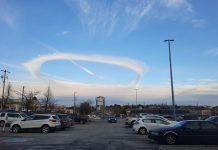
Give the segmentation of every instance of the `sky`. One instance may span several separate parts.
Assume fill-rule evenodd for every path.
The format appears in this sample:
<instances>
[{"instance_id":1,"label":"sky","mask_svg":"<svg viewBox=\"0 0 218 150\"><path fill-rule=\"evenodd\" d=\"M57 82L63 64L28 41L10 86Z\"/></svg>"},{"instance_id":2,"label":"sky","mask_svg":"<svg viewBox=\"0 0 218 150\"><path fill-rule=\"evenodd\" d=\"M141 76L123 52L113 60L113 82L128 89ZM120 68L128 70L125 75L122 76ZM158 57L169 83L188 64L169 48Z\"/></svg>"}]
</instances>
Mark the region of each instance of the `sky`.
<instances>
[{"instance_id":1,"label":"sky","mask_svg":"<svg viewBox=\"0 0 218 150\"><path fill-rule=\"evenodd\" d=\"M173 78L176 104L181 105L208 105L213 106L218 105L218 27L218 8L218 1L214 0L105 0L21 0L0 0L0 69L11 71L8 75L7 83L11 82L14 93L13 97L20 97L15 93L21 90L24 85L26 91L40 91L42 96L48 86L50 86L58 104L73 105L73 94L76 92L77 103L90 99L94 102L96 96L104 96L106 99L106 104L136 104L136 88L137 90L137 104L171 104L171 94L169 61L168 44L163 40L170 39L175 39L171 44ZM0 87L2 90L2 83L0 83Z\"/></svg>"}]
</instances>

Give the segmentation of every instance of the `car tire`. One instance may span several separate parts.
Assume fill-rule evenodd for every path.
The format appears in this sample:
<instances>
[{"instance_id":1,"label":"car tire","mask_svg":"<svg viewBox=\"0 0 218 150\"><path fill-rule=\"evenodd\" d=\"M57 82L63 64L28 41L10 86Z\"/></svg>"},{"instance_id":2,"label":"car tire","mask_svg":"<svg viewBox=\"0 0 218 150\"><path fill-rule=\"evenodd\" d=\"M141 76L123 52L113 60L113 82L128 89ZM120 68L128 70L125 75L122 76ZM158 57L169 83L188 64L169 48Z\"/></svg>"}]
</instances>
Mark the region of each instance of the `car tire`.
<instances>
[{"instance_id":1,"label":"car tire","mask_svg":"<svg viewBox=\"0 0 218 150\"><path fill-rule=\"evenodd\" d=\"M3 127L5 123L6 122L2 120L1 122L0 120L0 127Z\"/></svg>"},{"instance_id":2,"label":"car tire","mask_svg":"<svg viewBox=\"0 0 218 150\"><path fill-rule=\"evenodd\" d=\"M146 135L147 133L147 129L143 127L141 127L140 129L139 127L138 133L141 135Z\"/></svg>"},{"instance_id":3,"label":"car tire","mask_svg":"<svg viewBox=\"0 0 218 150\"><path fill-rule=\"evenodd\" d=\"M167 134L165 137L165 143L168 145L175 145L176 143L176 135L174 134Z\"/></svg>"},{"instance_id":4,"label":"car tire","mask_svg":"<svg viewBox=\"0 0 218 150\"><path fill-rule=\"evenodd\" d=\"M18 125L13 125L12 129L11 130L12 133L19 133L20 129L20 126Z\"/></svg>"},{"instance_id":5,"label":"car tire","mask_svg":"<svg viewBox=\"0 0 218 150\"><path fill-rule=\"evenodd\" d=\"M44 125L43 127L42 125L41 132L45 134L50 132L50 127L48 125Z\"/></svg>"}]
</instances>

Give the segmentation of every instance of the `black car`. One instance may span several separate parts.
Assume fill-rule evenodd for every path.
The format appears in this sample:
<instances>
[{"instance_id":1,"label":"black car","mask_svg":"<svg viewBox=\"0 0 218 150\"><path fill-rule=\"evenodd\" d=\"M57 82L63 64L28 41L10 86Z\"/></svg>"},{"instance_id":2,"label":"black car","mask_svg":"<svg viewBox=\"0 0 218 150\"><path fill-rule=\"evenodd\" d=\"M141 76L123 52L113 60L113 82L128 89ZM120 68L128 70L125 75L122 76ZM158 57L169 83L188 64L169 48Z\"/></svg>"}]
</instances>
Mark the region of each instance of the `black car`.
<instances>
[{"instance_id":1,"label":"black car","mask_svg":"<svg viewBox=\"0 0 218 150\"><path fill-rule=\"evenodd\" d=\"M211 143L212 142L216 143L218 140L218 126L212 122L203 120L184 120L186 121L182 121L171 127L167 128L163 128L152 130L149 131L148 136L149 139L158 140L156 141L164 142L167 144L171 145L182 142L194 143L195 142Z\"/></svg>"},{"instance_id":2,"label":"black car","mask_svg":"<svg viewBox=\"0 0 218 150\"><path fill-rule=\"evenodd\" d=\"M109 116L108 122L111 123L116 123L117 121L116 117L111 116L110 118Z\"/></svg>"},{"instance_id":3,"label":"black car","mask_svg":"<svg viewBox=\"0 0 218 150\"><path fill-rule=\"evenodd\" d=\"M212 116L208 118L207 117L206 121L210 121L213 122L218 125L218 116Z\"/></svg>"},{"instance_id":4,"label":"black car","mask_svg":"<svg viewBox=\"0 0 218 150\"><path fill-rule=\"evenodd\" d=\"M72 120L74 120L75 124L76 123L84 124L88 122L88 116L83 115L71 114L69 115Z\"/></svg>"}]
</instances>

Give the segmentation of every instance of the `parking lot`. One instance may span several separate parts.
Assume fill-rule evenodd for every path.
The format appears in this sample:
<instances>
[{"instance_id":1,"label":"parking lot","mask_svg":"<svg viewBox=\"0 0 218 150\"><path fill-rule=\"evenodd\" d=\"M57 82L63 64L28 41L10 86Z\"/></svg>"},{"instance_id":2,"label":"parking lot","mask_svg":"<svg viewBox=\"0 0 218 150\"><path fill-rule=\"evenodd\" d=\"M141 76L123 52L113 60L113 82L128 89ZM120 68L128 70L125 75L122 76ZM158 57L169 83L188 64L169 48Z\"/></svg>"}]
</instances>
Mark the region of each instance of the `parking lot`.
<instances>
[{"instance_id":1,"label":"parking lot","mask_svg":"<svg viewBox=\"0 0 218 150\"><path fill-rule=\"evenodd\" d=\"M61 150L63 149L86 150L98 150L102 149L111 150L125 150L129 149L134 150L171 150L178 149L178 150L186 148L187 149L212 149L210 150L218 149L218 146L214 146L208 145L205 146L201 145L182 145L170 146L162 145L156 142L148 140L146 136L135 134L132 129L125 125L124 124L124 120L119 119L117 123L109 123L105 120L96 120L83 125L77 124L70 128L63 131L57 131L52 133L44 134L38 132L30 133L26 132L24 133L14 134L7 132L9 131L2 132L2 128L0 128L1 132L0 133L0 149L34 150L35 149L57 149ZM8 130L8 128L5 129Z\"/></svg>"}]
</instances>

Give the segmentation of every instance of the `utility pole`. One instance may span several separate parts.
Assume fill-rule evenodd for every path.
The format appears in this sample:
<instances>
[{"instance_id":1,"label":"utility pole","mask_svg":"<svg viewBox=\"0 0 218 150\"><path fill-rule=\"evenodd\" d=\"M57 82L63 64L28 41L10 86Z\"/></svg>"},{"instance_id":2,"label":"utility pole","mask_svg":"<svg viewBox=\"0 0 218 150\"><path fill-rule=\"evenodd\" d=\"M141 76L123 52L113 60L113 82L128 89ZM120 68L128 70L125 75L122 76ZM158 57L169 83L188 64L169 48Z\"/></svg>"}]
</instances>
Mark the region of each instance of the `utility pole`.
<instances>
[{"instance_id":1,"label":"utility pole","mask_svg":"<svg viewBox=\"0 0 218 150\"><path fill-rule=\"evenodd\" d=\"M4 99L4 95L5 85L5 81L7 77L8 79L7 72L9 75L10 72L5 69L6 70L0 70L4 73L1 77L3 81L3 87L2 96L1 109L3 109L4 104L3 104L5 100Z\"/></svg>"},{"instance_id":2,"label":"utility pole","mask_svg":"<svg viewBox=\"0 0 218 150\"><path fill-rule=\"evenodd\" d=\"M74 92L74 115L76 112L76 92Z\"/></svg>"},{"instance_id":3,"label":"utility pole","mask_svg":"<svg viewBox=\"0 0 218 150\"><path fill-rule=\"evenodd\" d=\"M21 112L23 110L23 106L24 98L24 92L25 86L23 86L22 91L22 95L21 108Z\"/></svg>"},{"instance_id":4,"label":"utility pole","mask_svg":"<svg viewBox=\"0 0 218 150\"><path fill-rule=\"evenodd\" d=\"M173 114L174 120L176 120L176 116L175 103L174 94L173 79L172 68L171 55L171 51L170 42L173 42L175 40L171 39L167 39L169 40L164 40L164 42L168 42L169 51L169 55L170 69L171 84L172 101L173 110Z\"/></svg>"},{"instance_id":5,"label":"utility pole","mask_svg":"<svg viewBox=\"0 0 218 150\"><path fill-rule=\"evenodd\" d=\"M139 89L135 89L136 91L136 110L137 108L137 90Z\"/></svg>"}]
</instances>

